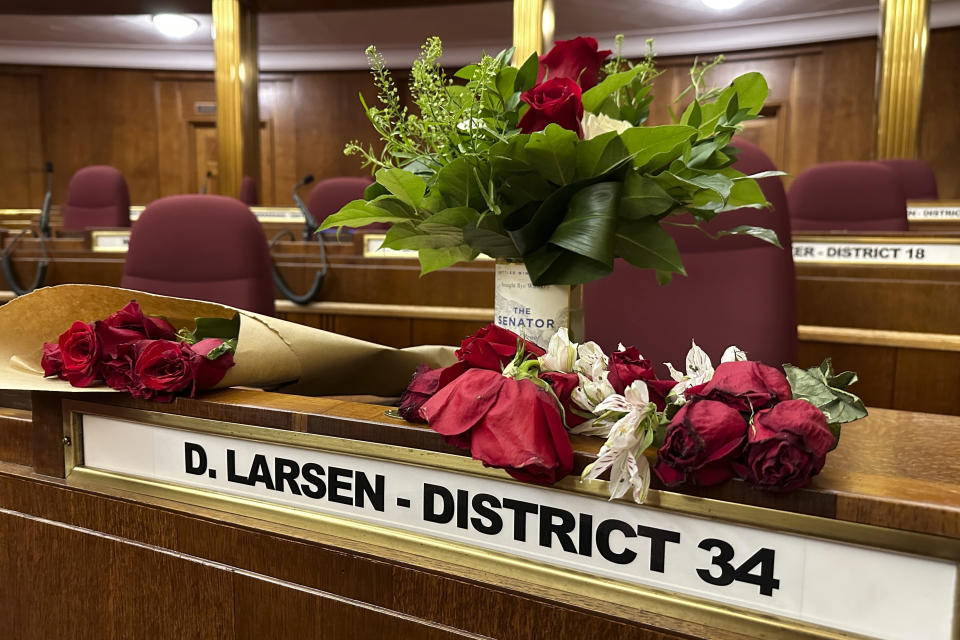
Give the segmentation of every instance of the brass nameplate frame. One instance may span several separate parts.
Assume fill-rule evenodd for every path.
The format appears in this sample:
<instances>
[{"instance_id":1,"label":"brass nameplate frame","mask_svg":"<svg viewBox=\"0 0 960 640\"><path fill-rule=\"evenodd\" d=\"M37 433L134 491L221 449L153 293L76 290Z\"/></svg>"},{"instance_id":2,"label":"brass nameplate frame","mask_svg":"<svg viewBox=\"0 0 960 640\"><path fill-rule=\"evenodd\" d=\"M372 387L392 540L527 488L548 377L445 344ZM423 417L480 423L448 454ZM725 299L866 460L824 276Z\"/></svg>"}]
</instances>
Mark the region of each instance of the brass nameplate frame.
<instances>
[{"instance_id":1,"label":"brass nameplate frame","mask_svg":"<svg viewBox=\"0 0 960 640\"><path fill-rule=\"evenodd\" d=\"M960 266L960 238L929 236L889 236L819 235L792 234L793 259L796 264L899 266Z\"/></svg>"},{"instance_id":2,"label":"brass nameplate frame","mask_svg":"<svg viewBox=\"0 0 960 640\"><path fill-rule=\"evenodd\" d=\"M128 252L131 232L129 230L90 230L90 237L91 251L98 253L124 253Z\"/></svg>"}]
</instances>

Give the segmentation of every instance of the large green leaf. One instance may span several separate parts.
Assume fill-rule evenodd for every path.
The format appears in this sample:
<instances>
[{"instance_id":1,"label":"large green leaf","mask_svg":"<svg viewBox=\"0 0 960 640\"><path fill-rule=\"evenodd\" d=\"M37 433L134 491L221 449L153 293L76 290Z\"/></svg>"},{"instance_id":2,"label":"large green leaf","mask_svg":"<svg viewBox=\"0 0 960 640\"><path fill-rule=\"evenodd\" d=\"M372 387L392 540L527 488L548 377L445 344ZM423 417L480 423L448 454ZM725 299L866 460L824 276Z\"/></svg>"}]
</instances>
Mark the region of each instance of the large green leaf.
<instances>
[{"instance_id":1,"label":"large green leaf","mask_svg":"<svg viewBox=\"0 0 960 640\"><path fill-rule=\"evenodd\" d=\"M633 127L620 134L621 139L633 157L633 165L643 171L653 170L666 165L681 154L684 146L695 138L697 130L692 127L684 125L665 125L654 127Z\"/></svg>"},{"instance_id":2,"label":"large green leaf","mask_svg":"<svg viewBox=\"0 0 960 640\"><path fill-rule=\"evenodd\" d=\"M431 249L429 248L419 249L419 259L421 266L421 275L423 275L450 266L459 262L464 262L473 260L478 255L472 248L467 245L456 245L458 246Z\"/></svg>"},{"instance_id":3,"label":"large green leaf","mask_svg":"<svg viewBox=\"0 0 960 640\"><path fill-rule=\"evenodd\" d=\"M387 233L383 246L390 249L434 249L457 246L464 244L463 229L475 223L479 216L478 212L467 207L446 209L426 219L415 227L411 225L394 225Z\"/></svg>"},{"instance_id":4,"label":"large green leaf","mask_svg":"<svg viewBox=\"0 0 960 640\"><path fill-rule=\"evenodd\" d=\"M616 254L634 266L642 268L650 268L665 272L675 272L685 274L680 253L673 238L666 232L654 218L643 218L638 220L620 221L616 233Z\"/></svg>"},{"instance_id":5,"label":"large green leaf","mask_svg":"<svg viewBox=\"0 0 960 640\"><path fill-rule=\"evenodd\" d=\"M426 191L426 184L422 178L410 172L404 170L390 168L377 171L375 180L392 194L414 209L418 207Z\"/></svg>"},{"instance_id":6,"label":"large green leaf","mask_svg":"<svg viewBox=\"0 0 960 640\"><path fill-rule=\"evenodd\" d=\"M571 198L566 215L549 240L551 244L603 264L607 269L612 270L614 254L614 231L617 225L617 213L622 185L618 182L603 182L586 187L579 191Z\"/></svg>"},{"instance_id":7,"label":"large green leaf","mask_svg":"<svg viewBox=\"0 0 960 640\"><path fill-rule=\"evenodd\" d=\"M625 166L630 161L630 154L616 131L610 131L588 140L581 141L576 147L576 176L578 180L587 179L602 175L621 166Z\"/></svg>"},{"instance_id":8,"label":"large green leaf","mask_svg":"<svg viewBox=\"0 0 960 640\"><path fill-rule=\"evenodd\" d=\"M537 286L544 286L556 284L577 285L604 277L611 273L611 269L602 263L592 259L573 253L552 245L546 245L524 258L525 265L533 283Z\"/></svg>"},{"instance_id":9,"label":"large green leaf","mask_svg":"<svg viewBox=\"0 0 960 640\"><path fill-rule=\"evenodd\" d=\"M666 212L675 205L674 199L653 179L631 170L626 177L624 184L620 203L619 214L622 218L631 219L638 219L649 216L655 216Z\"/></svg>"},{"instance_id":10,"label":"large green leaf","mask_svg":"<svg viewBox=\"0 0 960 640\"><path fill-rule=\"evenodd\" d=\"M439 192L447 207L451 208L456 207L471 206L478 209L483 208L483 202L478 181L478 176L482 184L489 179L489 172L485 165L476 165L466 157L462 156L451 161L437 172L434 188Z\"/></svg>"},{"instance_id":11,"label":"large green leaf","mask_svg":"<svg viewBox=\"0 0 960 640\"><path fill-rule=\"evenodd\" d=\"M639 66L625 71L609 75L601 82L581 94L583 107L586 112L599 113L601 105L614 93L631 83L642 68Z\"/></svg>"},{"instance_id":12,"label":"large green leaf","mask_svg":"<svg viewBox=\"0 0 960 640\"><path fill-rule=\"evenodd\" d=\"M771 229L757 226L745 225L741 225L726 230L720 231L716 237L731 235L743 235L755 237L775 246L782 249L783 248L775 232Z\"/></svg>"},{"instance_id":13,"label":"large green leaf","mask_svg":"<svg viewBox=\"0 0 960 640\"><path fill-rule=\"evenodd\" d=\"M416 214L406 209L398 202L393 203L397 207L391 212L375 204L360 200L354 200L346 205L338 212L327 217L320 225L321 230L336 227L360 227L375 223L389 223L410 222L417 219Z\"/></svg>"},{"instance_id":14,"label":"large green leaf","mask_svg":"<svg viewBox=\"0 0 960 640\"><path fill-rule=\"evenodd\" d=\"M519 92L523 92L532 88L536 83L539 66L539 61L537 53L532 53L520 67L515 79L514 89Z\"/></svg>"},{"instance_id":15,"label":"large green leaf","mask_svg":"<svg viewBox=\"0 0 960 640\"><path fill-rule=\"evenodd\" d=\"M759 114L769 93L769 89L766 81L763 75L757 72L750 72L739 76L733 80L732 85L735 89L739 108L746 108L749 115L754 116Z\"/></svg>"},{"instance_id":16,"label":"large green leaf","mask_svg":"<svg viewBox=\"0 0 960 640\"><path fill-rule=\"evenodd\" d=\"M474 225L469 225L463 229L463 241L477 252L494 258L507 259L518 259L522 257L510 237L503 229L500 217L488 215L482 218Z\"/></svg>"},{"instance_id":17,"label":"large green leaf","mask_svg":"<svg viewBox=\"0 0 960 640\"><path fill-rule=\"evenodd\" d=\"M539 173L552 182L558 185L565 185L570 183L574 180L576 171L576 147L579 141L578 133L563 128L556 124L550 124L541 132L531 134L524 151L527 160Z\"/></svg>"},{"instance_id":18,"label":"large green leaf","mask_svg":"<svg viewBox=\"0 0 960 640\"><path fill-rule=\"evenodd\" d=\"M831 359L827 358L820 366L804 370L789 364L784 364L784 371L792 389L793 398L806 400L822 411L835 438L833 449L838 444L841 424L854 421L867 416L867 410L859 397L847 391L847 387L857 381L857 375L853 372L833 373Z\"/></svg>"}]
</instances>

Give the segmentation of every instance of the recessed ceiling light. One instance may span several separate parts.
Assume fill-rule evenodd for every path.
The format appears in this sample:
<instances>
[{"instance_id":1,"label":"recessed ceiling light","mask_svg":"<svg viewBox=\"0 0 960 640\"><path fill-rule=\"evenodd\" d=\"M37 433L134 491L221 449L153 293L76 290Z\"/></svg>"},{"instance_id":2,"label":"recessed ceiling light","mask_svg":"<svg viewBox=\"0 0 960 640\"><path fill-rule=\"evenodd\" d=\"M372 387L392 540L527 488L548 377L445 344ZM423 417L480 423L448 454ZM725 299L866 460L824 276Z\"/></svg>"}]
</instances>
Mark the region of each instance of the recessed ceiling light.
<instances>
[{"instance_id":1,"label":"recessed ceiling light","mask_svg":"<svg viewBox=\"0 0 960 640\"><path fill-rule=\"evenodd\" d=\"M157 14L152 16L152 21L155 27L164 35L173 38L184 38L195 32L199 27L199 22L190 16L179 14L166 13L164 14Z\"/></svg>"},{"instance_id":2,"label":"recessed ceiling light","mask_svg":"<svg viewBox=\"0 0 960 640\"><path fill-rule=\"evenodd\" d=\"M729 10L741 4L744 0L700 0L704 5L715 10Z\"/></svg>"}]
</instances>

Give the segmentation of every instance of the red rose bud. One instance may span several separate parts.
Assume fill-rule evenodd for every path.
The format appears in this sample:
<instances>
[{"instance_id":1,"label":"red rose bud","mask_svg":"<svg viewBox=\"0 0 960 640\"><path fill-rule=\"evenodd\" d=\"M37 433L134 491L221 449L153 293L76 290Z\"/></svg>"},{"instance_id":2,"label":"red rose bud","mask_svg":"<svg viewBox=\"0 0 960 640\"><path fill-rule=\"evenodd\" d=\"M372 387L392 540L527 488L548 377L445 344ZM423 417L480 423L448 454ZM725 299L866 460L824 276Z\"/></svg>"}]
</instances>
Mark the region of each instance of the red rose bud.
<instances>
[{"instance_id":1,"label":"red rose bud","mask_svg":"<svg viewBox=\"0 0 960 640\"><path fill-rule=\"evenodd\" d=\"M63 359L58 343L44 343L43 348L43 354L41 360L41 365L44 371L44 376L47 377L60 375L63 365Z\"/></svg>"},{"instance_id":2,"label":"red rose bud","mask_svg":"<svg viewBox=\"0 0 960 640\"><path fill-rule=\"evenodd\" d=\"M554 371L540 373L540 378L547 381L562 406L564 410L564 421L567 428L579 425L588 419L577 414L575 410L575 404L572 400L572 393L579 385L579 376L575 373L566 373Z\"/></svg>"},{"instance_id":3,"label":"red rose bud","mask_svg":"<svg viewBox=\"0 0 960 640\"><path fill-rule=\"evenodd\" d=\"M804 400L789 400L755 414L742 461L734 465L735 471L750 484L770 491L785 492L806 486L823 467L826 455L835 442L835 438L829 429L824 414L815 406Z\"/></svg>"},{"instance_id":4,"label":"red rose bud","mask_svg":"<svg viewBox=\"0 0 960 640\"><path fill-rule=\"evenodd\" d=\"M121 309L102 321L107 327L137 333L140 339L146 338L151 339L163 339L170 340L174 339L176 330L165 318L145 316L137 301L132 301Z\"/></svg>"},{"instance_id":5,"label":"red rose bud","mask_svg":"<svg viewBox=\"0 0 960 640\"><path fill-rule=\"evenodd\" d=\"M92 325L82 322L74 322L69 329L60 336L58 342L63 364L61 374L74 387L88 387L98 378L98 367L100 352L100 345Z\"/></svg>"},{"instance_id":6,"label":"red rose bud","mask_svg":"<svg viewBox=\"0 0 960 640\"><path fill-rule=\"evenodd\" d=\"M623 350L612 353L609 362L609 372L608 379L615 392L622 395L627 387L638 379L646 382L650 397L659 411L663 411L666 404L665 397L676 384L674 380L657 380L652 364L650 360L641 358L639 351L636 347L629 347Z\"/></svg>"},{"instance_id":7,"label":"red rose bud","mask_svg":"<svg viewBox=\"0 0 960 640\"><path fill-rule=\"evenodd\" d=\"M780 401L789 400L792 396L791 388L785 376L776 368L754 361L736 361L723 363L717 367L711 380L704 385L688 389L687 397L700 397L725 403L741 412L754 412L772 405Z\"/></svg>"},{"instance_id":8,"label":"red rose bud","mask_svg":"<svg viewBox=\"0 0 960 640\"><path fill-rule=\"evenodd\" d=\"M519 122L519 127L523 133L532 133L541 131L551 124L557 124L566 129L581 133L580 122L583 115L583 107L581 99L581 89L573 80L566 78L553 78L523 93L520 98L528 104L529 108Z\"/></svg>"},{"instance_id":9,"label":"red rose bud","mask_svg":"<svg viewBox=\"0 0 960 640\"><path fill-rule=\"evenodd\" d=\"M693 399L680 409L667 428L664 441L658 452L658 460L653 470L667 486L690 482L703 486L714 485L728 480L734 475L731 464L739 453L745 440L748 425L739 412L726 404L710 400Z\"/></svg>"},{"instance_id":10,"label":"red rose bud","mask_svg":"<svg viewBox=\"0 0 960 640\"><path fill-rule=\"evenodd\" d=\"M401 396L398 415L409 422L422 423L427 422L421 412L422 405L441 389L469 368L464 362L458 362L450 366L431 370L428 366L424 364L419 366L407 388Z\"/></svg>"},{"instance_id":11,"label":"red rose bud","mask_svg":"<svg viewBox=\"0 0 960 640\"><path fill-rule=\"evenodd\" d=\"M224 341L216 338L207 338L189 346L195 353L202 357L196 372L196 389L204 390L213 388L223 379L226 373L234 364L234 360L232 352L226 352L211 360L207 355L212 351L222 345Z\"/></svg>"},{"instance_id":12,"label":"red rose bud","mask_svg":"<svg viewBox=\"0 0 960 640\"><path fill-rule=\"evenodd\" d=\"M136 362L134 373L144 390L163 393L163 399L167 399L168 395L188 389L191 397L195 394L197 372L204 358L193 350L188 344L164 340L153 340L146 343L143 347Z\"/></svg>"},{"instance_id":13,"label":"red rose bud","mask_svg":"<svg viewBox=\"0 0 960 640\"><path fill-rule=\"evenodd\" d=\"M456 353L457 358L471 367L500 372L514 359L520 339L518 335L511 331L493 324L489 324L470 337L462 341L461 347ZM544 355L545 351L534 343L524 340L523 347L525 351L524 360L536 358Z\"/></svg>"},{"instance_id":14,"label":"red rose bud","mask_svg":"<svg viewBox=\"0 0 960 640\"><path fill-rule=\"evenodd\" d=\"M488 466L502 468L518 480L540 484L551 484L570 473L573 467L573 452L555 399L529 379L516 380L490 370L470 369L440 391L424 404L421 410L432 428L456 446L470 449L472 456Z\"/></svg>"},{"instance_id":15,"label":"red rose bud","mask_svg":"<svg viewBox=\"0 0 960 640\"><path fill-rule=\"evenodd\" d=\"M578 83L582 90L589 89L597 84L600 68L603 62L613 52L609 50L598 50L598 42L593 37L578 37L571 40L557 41L551 50L545 55L540 57L539 83L545 75L548 79L566 78Z\"/></svg>"}]
</instances>

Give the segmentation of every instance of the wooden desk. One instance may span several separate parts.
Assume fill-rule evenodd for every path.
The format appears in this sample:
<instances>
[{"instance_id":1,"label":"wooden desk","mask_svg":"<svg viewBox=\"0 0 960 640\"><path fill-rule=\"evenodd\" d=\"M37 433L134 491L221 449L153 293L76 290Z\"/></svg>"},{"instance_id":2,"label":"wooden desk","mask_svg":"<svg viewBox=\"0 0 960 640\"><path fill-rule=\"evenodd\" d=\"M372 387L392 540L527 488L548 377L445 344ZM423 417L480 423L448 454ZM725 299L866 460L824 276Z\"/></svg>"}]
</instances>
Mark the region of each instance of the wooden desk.
<instances>
[{"instance_id":1,"label":"wooden desk","mask_svg":"<svg viewBox=\"0 0 960 640\"><path fill-rule=\"evenodd\" d=\"M360 452L365 443L396 445L402 450L461 455L430 430L386 417L381 406L238 390L228 390L165 406L119 397L34 394L32 411L0 409L0 535L6 548L22 551L0 556L0 625L19 640L57 638L65 627L78 638L102 637L109 629L122 629L127 637L186 638L258 638L551 639L730 640L852 637L782 622L772 626L767 616L731 615L731 609L703 604L691 609L687 600L637 587L613 589L603 580L584 592L585 579L560 569L545 583L528 563L516 562L512 571L483 553L464 554L459 545L385 546L375 527L345 528L332 519L310 519L281 507L265 510L242 500L202 500L199 493L162 494L141 484L83 484L65 477L63 416L70 409L109 411L146 410L268 428L270 438L292 433L351 438ZM739 516L759 528L813 527L868 547L890 543L927 545L921 551L960 561L960 418L875 410L869 418L845 428L841 443L811 487L784 497L755 491L736 481L712 489L682 493L654 490L650 502L654 508L724 519ZM594 438L574 438L578 468L592 461L600 443Z\"/></svg>"}]
</instances>

